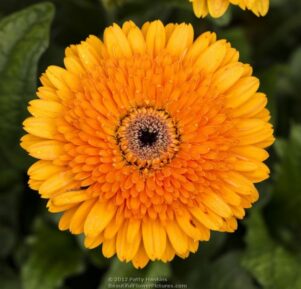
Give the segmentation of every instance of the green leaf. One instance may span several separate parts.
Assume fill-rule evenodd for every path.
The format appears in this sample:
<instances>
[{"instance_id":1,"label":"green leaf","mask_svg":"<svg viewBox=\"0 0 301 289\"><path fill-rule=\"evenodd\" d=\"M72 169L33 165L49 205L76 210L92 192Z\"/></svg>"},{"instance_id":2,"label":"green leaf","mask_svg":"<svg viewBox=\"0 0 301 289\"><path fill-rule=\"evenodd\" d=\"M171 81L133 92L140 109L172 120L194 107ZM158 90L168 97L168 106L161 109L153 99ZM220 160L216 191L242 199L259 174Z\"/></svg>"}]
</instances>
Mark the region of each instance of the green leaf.
<instances>
[{"instance_id":1,"label":"green leaf","mask_svg":"<svg viewBox=\"0 0 301 289\"><path fill-rule=\"evenodd\" d=\"M60 232L57 228L53 228L39 220L36 225L36 233L31 240L31 249L29 254L29 258L25 261L21 271L22 279L22 283L25 289L40 289L42 284L42 289L54 289L60 287L66 277L79 273L83 270L83 256L81 251L78 247L75 240L67 233Z\"/></svg>"},{"instance_id":2,"label":"green leaf","mask_svg":"<svg viewBox=\"0 0 301 289\"><path fill-rule=\"evenodd\" d=\"M292 54L289 64L288 69L287 78L290 80L289 83L290 86L292 91L291 92L293 98L294 96L300 105L301 103L299 95L299 92L301 88L300 80L300 76L301 56L301 47L299 46Z\"/></svg>"},{"instance_id":3,"label":"green leaf","mask_svg":"<svg viewBox=\"0 0 301 289\"><path fill-rule=\"evenodd\" d=\"M16 272L6 264L4 263L0 263L0 288L3 289L21 289L21 286L20 279Z\"/></svg>"},{"instance_id":4,"label":"green leaf","mask_svg":"<svg viewBox=\"0 0 301 289\"><path fill-rule=\"evenodd\" d=\"M274 184L272 192L272 198L270 203L266 210L267 221L276 236L287 246L292 250L301 251L300 241L301 235L300 229L301 223L301 211L300 213L301 199L300 193L301 181L300 177L301 169L301 125L292 125L289 140L282 139L278 139L275 145L276 152L280 160L276 163L274 171Z\"/></svg>"},{"instance_id":5,"label":"green leaf","mask_svg":"<svg viewBox=\"0 0 301 289\"><path fill-rule=\"evenodd\" d=\"M204 283L204 289L209 289L209 277L211 273L210 269L212 264L211 259L218 255L221 248L225 245L226 237L225 233L212 232L211 236L210 241L206 242L200 242L198 251L194 254L190 254L190 256L186 259L176 258L172 263L173 269L175 274L173 275L175 284L187 284L189 289L195 289L199 288L199 284Z\"/></svg>"},{"instance_id":6,"label":"green leaf","mask_svg":"<svg viewBox=\"0 0 301 289\"><path fill-rule=\"evenodd\" d=\"M258 210L253 209L251 217L247 220L248 232L246 236L247 249L243 257L243 266L252 273L252 274L261 285L266 289L297 289L301 288L301 275L300 260L274 241L269 235L266 228L263 220Z\"/></svg>"},{"instance_id":7,"label":"green leaf","mask_svg":"<svg viewBox=\"0 0 301 289\"><path fill-rule=\"evenodd\" d=\"M280 160L275 167L274 179L275 181L273 192L273 197L270 205L268 208L268 215L271 225L275 227L275 229L280 230L283 228L287 230L288 228L296 237L292 239L297 239L297 243L301 235L300 231L301 221L301 213L300 209L301 203L301 196L300 192L301 184L301 180L300 176L301 172L301 125L293 125L291 130L290 137L288 140L281 139L276 142L275 147ZM283 218L285 215L285 221Z\"/></svg>"},{"instance_id":8,"label":"green leaf","mask_svg":"<svg viewBox=\"0 0 301 289\"><path fill-rule=\"evenodd\" d=\"M202 284L201 288L208 289L257 289L253 284L251 276L241 265L241 260L242 252L235 250L224 252L227 245L226 235L223 233L213 233L210 242L201 242L197 254L191 254L188 259L182 260L179 264L177 259L175 265L174 283L187 285L187 288L192 289L199 289L201 284Z\"/></svg>"},{"instance_id":9,"label":"green leaf","mask_svg":"<svg viewBox=\"0 0 301 289\"><path fill-rule=\"evenodd\" d=\"M208 289L253 289L257 288L253 283L252 277L241 265L241 259L242 253L234 250L222 255L214 261L206 259L200 260L199 264L195 264L194 273L188 275L184 279L180 274L176 284L185 284L191 289L196 289L200 288L200 284L202 284L201 288ZM188 264L191 261L187 260ZM228 285L231 284L231 287Z\"/></svg>"},{"instance_id":10,"label":"green leaf","mask_svg":"<svg viewBox=\"0 0 301 289\"><path fill-rule=\"evenodd\" d=\"M146 288L155 288L155 285L158 281L165 282L167 281L171 274L169 264L165 264L161 262L153 262L148 265L143 269L139 270L135 269L131 263L124 263L120 262L116 257L111 264L109 271L106 273L102 279L99 289L118 288L117 286L126 285L131 285L135 284L138 285L134 288L139 288L143 286Z\"/></svg>"},{"instance_id":11,"label":"green leaf","mask_svg":"<svg viewBox=\"0 0 301 289\"><path fill-rule=\"evenodd\" d=\"M254 285L251 277L245 269L241 265L241 257L243 256L242 252L236 251L232 251L227 253L215 261L211 268L210 280L210 284L208 288L213 289L225 289L229 288L229 284L231 284L231 289L256 289L255 285Z\"/></svg>"},{"instance_id":12,"label":"green leaf","mask_svg":"<svg viewBox=\"0 0 301 289\"><path fill-rule=\"evenodd\" d=\"M0 172L0 234L1 246L0 257L6 257L13 249L17 239L17 235L19 200L20 193L23 187L20 173L16 169L24 166L22 162L26 161L25 154L19 147L19 139L22 133L21 123L25 116L26 112L27 101L34 96L36 85L36 77L37 63L41 54L46 48L48 44L48 35L50 23L53 15L53 8L51 4L44 3L30 7L20 12L15 13L5 18L0 21L0 129L0 153L1 157Z\"/></svg>"},{"instance_id":13,"label":"green leaf","mask_svg":"<svg viewBox=\"0 0 301 289\"><path fill-rule=\"evenodd\" d=\"M301 55L301 47L300 47L296 49L292 55L290 63L290 73L294 80L299 82L299 78L297 77L300 73Z\"/></svg>"},{"instance_id":14,"label":"green leaf","mask_svg":"<svg viewBox=\"0 0 301 289\"><path fill-rule=\"evenodd\" d=\"M19 200L22 187L19 179L15 178L14 177L15 183L11 182L8 186L1 186L1 180L0 183L0 242L1 246L0 253L0 258L4 258L8 256L14 249L17 240L17 236L19 207Z\"/></svg>"},{"instance_id":15,"label":"green leaf","mask_svg":"<svg viewBox=\"0 0 301 289\"><path fill-rule=\"evenodd\" d=\"M17 140L23 135L21 124L26 114L26 110L27 102L34 97L37 79L37 64L40 57L47 47L48 43L50 24L53 17L54 11L52 4L48 3L35 5L2 19L0 23L0 121L0 152L12 165L22 167L21 158L22 154Z\"/></svg>"}]
</instances>

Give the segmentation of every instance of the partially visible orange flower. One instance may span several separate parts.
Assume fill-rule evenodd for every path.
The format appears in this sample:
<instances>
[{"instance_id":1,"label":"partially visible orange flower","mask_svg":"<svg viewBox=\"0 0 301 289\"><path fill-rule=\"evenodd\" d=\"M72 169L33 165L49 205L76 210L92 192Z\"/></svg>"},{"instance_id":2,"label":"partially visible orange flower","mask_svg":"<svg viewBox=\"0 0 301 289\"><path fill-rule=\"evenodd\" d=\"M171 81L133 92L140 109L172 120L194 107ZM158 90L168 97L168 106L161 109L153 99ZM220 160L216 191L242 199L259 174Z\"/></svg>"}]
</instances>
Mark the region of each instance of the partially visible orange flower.
<instances>
[{"instance_id":1,"label":"partially visible orange flower","mask_svg":"<svg viewBox=\"0 0 301 289\"><path fill-rule=\"evenodd\" d=\"M264 16L267 14L269 7L269 0L188 0L193 3L193 8L194 12L197 17L206 17L208 14L215 18L221 17L226 11L229 5L231 4L239 6L243 10L247 9L252 11L255 15L260 16Z\"/></svg>"},{"instance_id":2,"label":"partially visible orange flower","mask_svg":"<svg viewBox=\"0 0 301 289\"><path fill-rule=\"evenodd\" d=\"M28 109L32 116L24 120L24 129L29 133L22 138L22 147L38 160L28 171L30 177L29 184L32 189L38 190L42 198L48 199L47 206L50 212L64 212L58 225L61 230L69 229L73 234L85 234L85 247L93 248L102 244L103 256L110 257L116 254L121 261L132 261L137 268L143 267L151 260L171 261L175 255L184 258L198 249L199 241L209 240L211 230L233 232L237 227L237 219L243 219L245 212L259 197L254 184L268 178L270 169L262 162L269 157L264 148L272 144L274 140L269 111L265 107L268 100L263 93L257 92L259 81L253 76L251 67L238 61L239 53L225 40L217 40L214 33L206 32L194 40L193 26L182 23L163 25L160 21L146 22L140 30L132 21L124 23L122 28L115 24L105 30L103 40L91 35L79 45L72 45L66 49L65 68L50 66L41 77L42 84L37 93L39 99L30 101Z\"/></svg>"}]
</instances>

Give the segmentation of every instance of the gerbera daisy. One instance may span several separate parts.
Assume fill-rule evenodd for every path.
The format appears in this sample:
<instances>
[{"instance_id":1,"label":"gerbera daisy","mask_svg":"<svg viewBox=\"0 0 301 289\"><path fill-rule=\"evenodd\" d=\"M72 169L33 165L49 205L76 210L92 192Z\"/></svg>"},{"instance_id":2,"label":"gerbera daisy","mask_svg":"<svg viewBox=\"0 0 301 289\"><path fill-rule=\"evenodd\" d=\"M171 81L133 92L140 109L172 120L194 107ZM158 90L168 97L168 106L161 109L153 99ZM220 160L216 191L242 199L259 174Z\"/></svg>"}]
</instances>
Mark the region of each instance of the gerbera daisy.
<instances>
[{"instance_id":1,"label":"gerbera daisy","mask_svg":"<svg viewBox=\"0 0 301 289\"><path fill-rule=\"evenodd\" d=\"M101 244L104 256L110 257L116 254L121 261L132 261L135 267L142 268L151 260L171 261L175 255L184 258L197 250L199 241L209 240L211 230L233 232L237 227L237 220L244 217L245 212L259 196L254 184L268 178L269 170L263 162L269 155L264 149L274 141L269 111L265 108L268 98L262 93L257 92L259 80L252 76L252 67L238 61L238 52L225 40L217 40L214 33L206 32L194 40L193 26L182 23L163 25L160 21L146 22L140 30L132 21L123 23L122 28L115 24L105 29L102 42L98 37L90 36L79 45L72 45L66 49L65 68L50 66L41 77L42 84L37 93L39 99L30 101L28 109L32 116L24 120L24 128L28 134L22 138L22 147L38 160L28 171L30 177L29 184L32 189L38 190L42 198L49 199L47 206L50 212L64 212L58 225L61 230L69 230L74 234L84 234L86 248L94 248Z\"/></svg>"},{"instance_id":2,"label":"gerbera daisy","mask_svg":"<svg viewBox=\"0 0 301 289\"><path fill-rule=\"evenodd\" d=\"M267 14L269 7L269 0L188 0L193 3L193 8L194 12L197 17L206 17L208 13L215 18L221 17L226 11L229 5L231 4L239 6L243 10L247 9L252 11L255 15L260 16L264 16Z\"/></svg>"}]
</instances>

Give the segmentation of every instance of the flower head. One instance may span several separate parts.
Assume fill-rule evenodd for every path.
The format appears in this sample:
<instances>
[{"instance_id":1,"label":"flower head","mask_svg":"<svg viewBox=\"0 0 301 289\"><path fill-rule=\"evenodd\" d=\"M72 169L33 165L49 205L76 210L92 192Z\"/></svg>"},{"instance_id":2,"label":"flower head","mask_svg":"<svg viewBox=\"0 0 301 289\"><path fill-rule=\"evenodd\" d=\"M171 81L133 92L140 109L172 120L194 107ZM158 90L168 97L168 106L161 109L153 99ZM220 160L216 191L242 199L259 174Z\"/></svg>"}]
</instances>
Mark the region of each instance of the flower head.
<instances>
[{"instance_id":1,"label":"flower head","mask_svg":"<svg viewBox=\"0 0 301 289\"><path fill-rule=\"evenodd\" d=\"M243 10L247 9L252 11L255 15L260 16L264 16L267 14L269 7L269 0L189 0L193 5L193 9L197 17L205 17L209 14L215 18L221 17L226 11L229 5L231 4L239 6Z\"/></svg>"},{"instance_id":2,"label":"flower head","mask_svg":"<svg viewBox=\"0 0 301 289\"><path fill-rule=\"evenodd\" d=\"M92 35L79 45L72 45L66 49L65 68L50 66L41 77L42 86L37 90L38 99L30 101L28 109L32 116L24 120L24 129L29 133L22 138L22 147L39 160L29 168L29 185L48 201L47 206L50 212L64 212L58 225L61 230L69 229L73 234L84 233L86 247L93 248L101 244L104 256L110 257L116 254L121 261L132 261L136 267L143 267L151 260L171 261L176 255L184 258L197 250L200 241L209 240L211 230L233 232L237 227L237 220L244 217L245 212L259 196L254 184L268 178L269 170L263 162L269 155L264 149L274 141L269 111L265 107L268 100L263 93L257 92L259 80L252 76L252 67L238 61L238 52L224 40L216 40L215 33L205 32L194 41L193 27L186 24L169 24L165 27L160 21L146 22L140 30L133 22L125 22L122 28L115 24L105 30L103 41Z\"/></svg>"}]
</instances>

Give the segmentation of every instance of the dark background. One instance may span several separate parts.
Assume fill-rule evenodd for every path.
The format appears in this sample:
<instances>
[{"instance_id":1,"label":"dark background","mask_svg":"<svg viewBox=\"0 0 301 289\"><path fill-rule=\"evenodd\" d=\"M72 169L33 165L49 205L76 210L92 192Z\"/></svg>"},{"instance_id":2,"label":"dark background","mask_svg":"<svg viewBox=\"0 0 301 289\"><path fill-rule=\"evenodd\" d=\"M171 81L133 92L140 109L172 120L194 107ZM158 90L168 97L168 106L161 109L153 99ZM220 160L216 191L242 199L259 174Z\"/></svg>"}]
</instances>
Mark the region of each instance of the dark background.
<instances>
[{"instance_id":1,"label":"dark background","mask_svg":"<svg viewBox=\"0 0 301 289\"><path fill-rule=\"evenodd\" d=\"M273 0L267 17L259 18L234 6L221 19L197 19L188 0L58 0L49 2L26 0L0 0L0 289L75 289L79 288L100 289L126 284L142 288L142 282L135 278L148 278L147 284L154 288L165 285L178 286L183 285L190 289L301 289L301 93L301 0ZM239 222L239 230L233 234L213 233L210 242L200 244L198 252L185 260L177 258L170 264L153 263L142 270L135 270L131 264L123 264L114 259L108 260L103 257L99 248L88 251L83 247L81 236L73 236L56 228L58 216L47 212L44 200L28 188L26 170L32 161L19 147L19 139L22 134L21 124L26 115L26 103L34 97L39 75L51 64L62 65L65 46L82 41L90 34L101 35L105 27L115 22L119 24L130 19L140 25L149 20L160 19L164 22L191 22L197 35L206 30L216 31L219 38L227 38L240 52L241 60L253 66L255 75L261 79L261 91L267 93L277 141L270 151L271 156L268 162L271 169L271 178L258 186L261 195L260 200L248 213L244 221Z\"/></svg>"}]
</instances>

